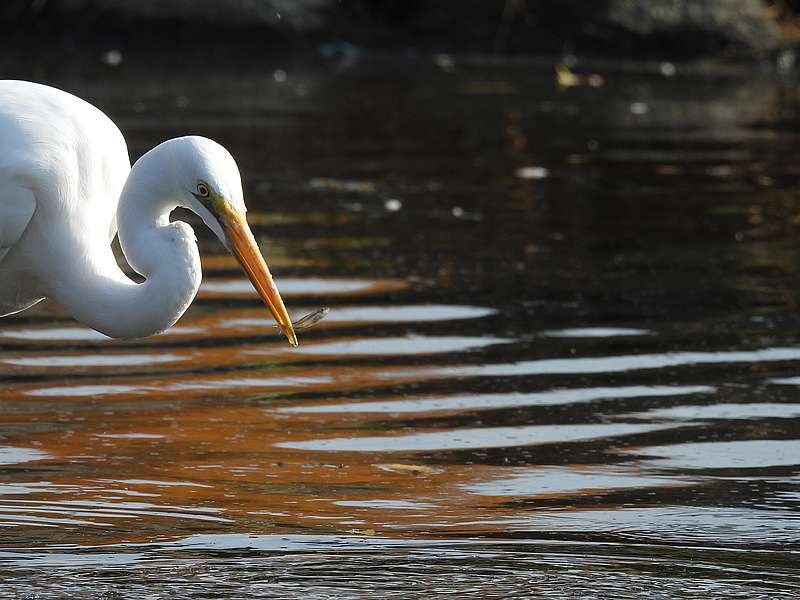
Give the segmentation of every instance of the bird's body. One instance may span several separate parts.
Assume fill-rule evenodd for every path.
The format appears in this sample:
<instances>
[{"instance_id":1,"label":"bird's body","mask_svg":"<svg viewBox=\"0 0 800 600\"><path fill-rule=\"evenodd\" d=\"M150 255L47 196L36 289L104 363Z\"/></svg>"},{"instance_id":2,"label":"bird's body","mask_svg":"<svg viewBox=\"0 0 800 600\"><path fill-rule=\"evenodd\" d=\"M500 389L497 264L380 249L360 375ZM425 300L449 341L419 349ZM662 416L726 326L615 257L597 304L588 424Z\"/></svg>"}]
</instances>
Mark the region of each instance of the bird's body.
<instances>
[{"instance_id":1,"label":"bird's body","mask_svg":"<svg viewBox=\"0 0 800 600\"><path fill-rule=\"evenodd\" d=\"M179 205L196 212L238 259L290 341L296 343L288 315L247 225L238 168L229 153L213 141L194 136L168 140L142 156L131 169L123 134L103 112L81 99L48 86L18 81L0 81L0 316L16 313L49 296L78 320L112 337L142 337L167 329L181 316L196 294L201 278L199 254L192 229L186 223L169 221L169 214ZM136 284L118 267L110 243L117 231L126 260L146 281Z\"/></svg>"},{"instance_id":2,"label":"bird's body","mask_svg":"<svg viewBox=\"0 0 800 600\"><path fill-rule=\"evenodd\" d=\"M115 218L118 202L130 168L126 143L119 129L104 113L79 98L50 87L21 81L1 81L0 86L0 283L0 316L19 311L61 288L79 285L88 258L91 262L107 261L111 252L110 243L116 233Z\"/></svg>"}]
</instances>

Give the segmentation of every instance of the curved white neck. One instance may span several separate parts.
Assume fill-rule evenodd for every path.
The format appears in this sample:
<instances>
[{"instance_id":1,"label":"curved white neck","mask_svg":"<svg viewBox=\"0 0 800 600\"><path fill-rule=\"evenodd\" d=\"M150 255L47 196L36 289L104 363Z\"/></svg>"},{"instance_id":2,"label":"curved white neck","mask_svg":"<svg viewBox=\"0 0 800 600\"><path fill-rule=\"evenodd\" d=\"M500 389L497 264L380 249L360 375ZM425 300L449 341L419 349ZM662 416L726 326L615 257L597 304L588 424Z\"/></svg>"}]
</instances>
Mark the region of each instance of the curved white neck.
<instances>
[{"instance_id":1,"label":"curved white neck","mask_svg":"<svg viewBox=\"0 0 800 600\"><path fill-rule=\"evenodd\" d=\"M132 338L143 337L164 331L177 321L195 297L201 281L200 259L195 237L190 225L180 222L169 223L169 216L179 203L164 190L170 189L169 164L164 164L158 152L150 151L133 166L119 200L117 215L119 240L127 262L146 279L140 285L129 279L118 266L104 232L94 232L81 260L73 261L72 272L60 274L59 283L50 295L79 321L107 335L117 338Z\"/></svg>"}]
</instances>

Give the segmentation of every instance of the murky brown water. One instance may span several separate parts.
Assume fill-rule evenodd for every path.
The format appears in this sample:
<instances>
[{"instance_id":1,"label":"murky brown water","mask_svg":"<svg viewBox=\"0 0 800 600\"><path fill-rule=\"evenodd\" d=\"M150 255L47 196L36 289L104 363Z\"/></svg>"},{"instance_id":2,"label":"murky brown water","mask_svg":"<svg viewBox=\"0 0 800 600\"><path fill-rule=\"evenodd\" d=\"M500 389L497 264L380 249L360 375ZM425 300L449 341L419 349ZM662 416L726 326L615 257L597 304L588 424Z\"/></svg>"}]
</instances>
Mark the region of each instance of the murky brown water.
<instances>
[{"instance_id":1,"label":"murky brown water","mask_svg":"<svg viewBox=\"0 0 800 600\"><path fill-rule=\"evenodd\" d=\"M196 221L206 268L200 296L168 334L136 342L114 342L79 326L50 304L0 322L0 567L5 588L20 596L84 597L106 593L225 597L414 597L442 592L463 597L794 597L800 590L800 296L800 199L796 189L800 102L792 84L744 75L671 77L614 70L560 89L551 66L500 65L440 58L283 65L288 79L277 83L272 67L199 79L179 75L153 82L153 67L51 75L46 79L95 102L121 124L135 156L166 136L201 133L226 144L242 166L251 218L288 306L297 316L323 305L333 309L326 321L302 335L298 351L283 344L238 268Z\"/></svg>"}]
</instances>

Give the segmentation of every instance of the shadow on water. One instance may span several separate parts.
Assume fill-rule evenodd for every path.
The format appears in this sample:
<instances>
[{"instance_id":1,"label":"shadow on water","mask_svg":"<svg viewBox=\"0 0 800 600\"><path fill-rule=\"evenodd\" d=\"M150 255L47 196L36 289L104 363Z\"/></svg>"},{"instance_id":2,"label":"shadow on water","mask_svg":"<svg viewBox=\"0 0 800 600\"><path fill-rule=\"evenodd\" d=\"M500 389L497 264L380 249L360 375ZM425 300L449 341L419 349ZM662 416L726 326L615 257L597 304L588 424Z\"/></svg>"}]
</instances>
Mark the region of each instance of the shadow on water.
<instances>
[{"instance_id":1,"label":"shadow on water","mask_svg":"<svg viewBox=\"0 0 800 600\"><path fill-rule=\"evenodd\" d=\"M165 137L196 131L223 142L240 161L253 225L290 309L298 315L322 305L333 307L328 319L302 336L299 351L283 344L235 264L193 218L204 258L204 284L192 308L173 330L149 340L115 342L77 325L49 303L0 324L0 570L20 594L137 591L349 596L365 590L396 597L447 591L465 597L499 597L532 591L552 598L640 593L654 597L790 597L800 589L800 427L797 271L800 201L792 191L797 176L798 98L793 89L776 81L735 76L668 76L610 71L592 85L560 85L550 66L437 59L406 62L373 58L354 65L300 65L276 79L271 73L217 74L214 87L178 77L143 86L146 71L109 71L103 84L67 74L53 82L100 105L123 127L135 156Z\"/></svg>"}]
</instances>

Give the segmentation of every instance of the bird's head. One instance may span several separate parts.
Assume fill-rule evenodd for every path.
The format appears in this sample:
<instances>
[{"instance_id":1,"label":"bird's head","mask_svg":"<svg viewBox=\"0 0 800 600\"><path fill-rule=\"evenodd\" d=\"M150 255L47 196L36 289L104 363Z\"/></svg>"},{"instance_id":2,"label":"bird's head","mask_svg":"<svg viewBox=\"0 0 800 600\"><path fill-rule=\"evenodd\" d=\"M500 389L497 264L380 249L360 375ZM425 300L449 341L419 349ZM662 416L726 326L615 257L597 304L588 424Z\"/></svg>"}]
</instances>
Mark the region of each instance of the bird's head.
<instances>
[{"instance_id":1,"label":"bird's head","mask_svg":"<svg viewBox=\"0 0 800 600\"><path fill-rule=\"evenodd\" d=\"M199 215L227 249L235 256L263 301L292 346L297 346L297 339L288 313L247 222L240 175L236 163L228 151L220 145L206 138L194 136L178 139L186 146L182 156L182 168L176 170L178 192L184 206Z\"/></svg>"}]
</instances>

